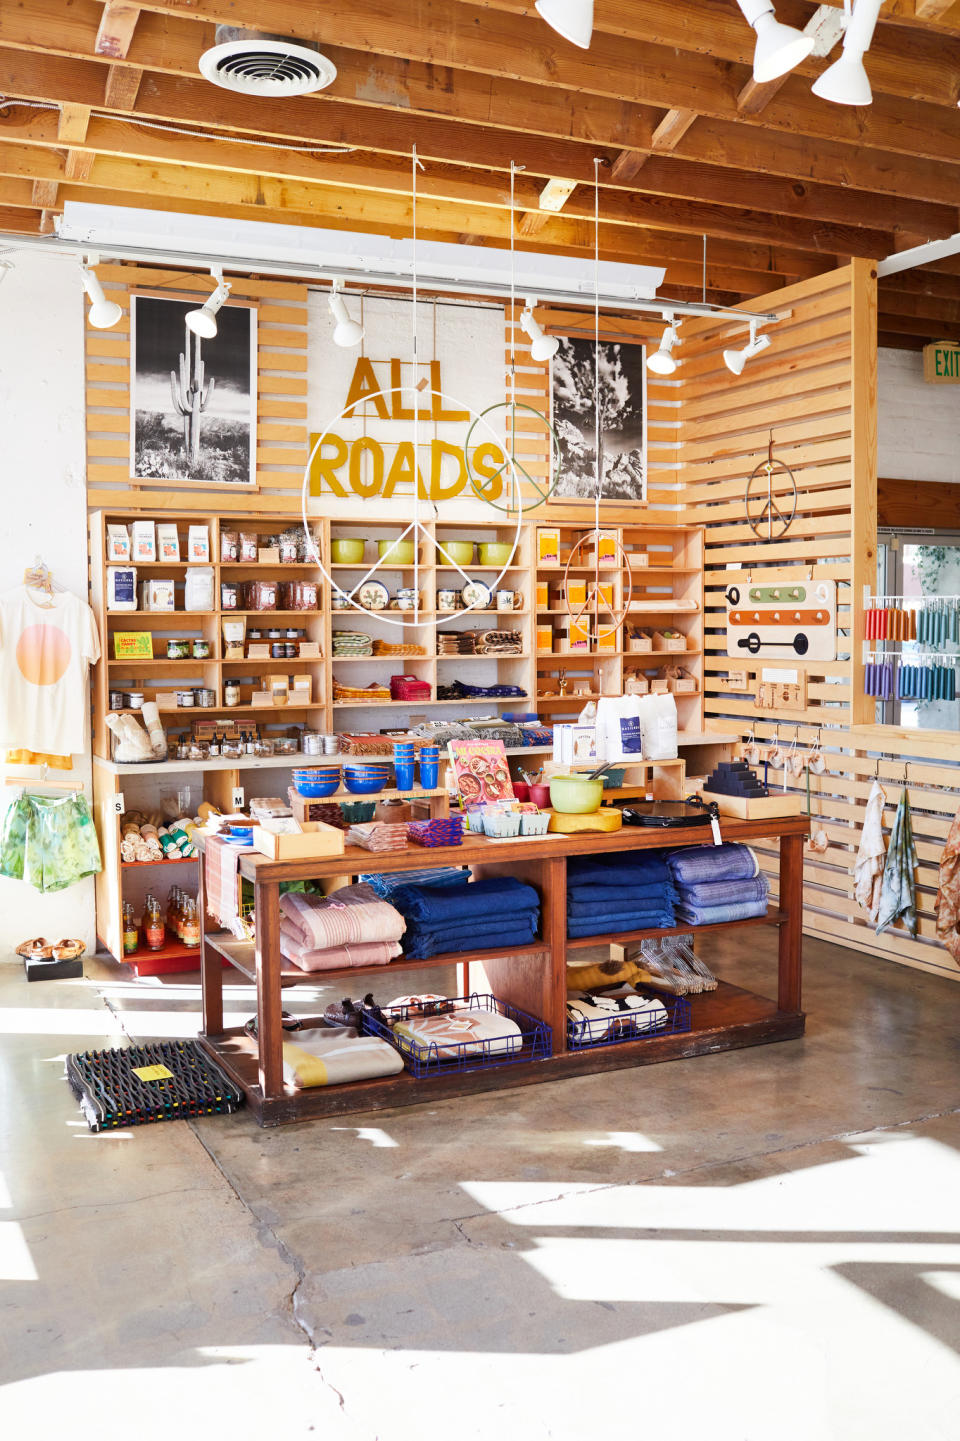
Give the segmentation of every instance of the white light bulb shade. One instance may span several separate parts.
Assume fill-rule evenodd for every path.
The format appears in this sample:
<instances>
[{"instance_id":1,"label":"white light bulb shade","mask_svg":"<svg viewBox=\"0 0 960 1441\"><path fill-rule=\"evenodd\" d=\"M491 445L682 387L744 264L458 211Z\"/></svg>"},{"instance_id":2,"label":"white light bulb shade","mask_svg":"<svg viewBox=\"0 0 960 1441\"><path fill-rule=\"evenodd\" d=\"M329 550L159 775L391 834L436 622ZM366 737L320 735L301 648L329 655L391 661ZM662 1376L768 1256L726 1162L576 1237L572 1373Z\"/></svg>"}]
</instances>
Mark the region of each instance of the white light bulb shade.
<instances>
[{"instance_id":1,"label":"white light bulb shade","mask_svg":"<svg viewBox=\"0 0 960 1441\"><path fill-rule=\"evenodd\" d=\"M334 344L342 348L352 348L361 343L364 336L364 328L351 319L342 296L336 292L332 292L328 299L329 307L337 323L333 335Z\"/></svg>"},{"instance_id":2,"label":"white light bulb shade","mask_svg":"<svg viewBox=\"0 0 960 1441\"><path fill-rule=\"evenodd\" d=\"M672 350L678 342L679 337L675 326L669 325L664 332L658 350L652 353L647 359L647 368L652 372L659 375L671 375L677 370L677 363L672 354Z\"/></svg>"},{"instance_id":3,"label":"white light bulb shade","mask_svg":"<svg viewBox=\"0 0 960 1441\"><path fill-rule=\"evenodd\" d=\"M546 23L565 39L581 48L588 49L592 38L594 15L594 0L536 0L535 8Z\"/></svg>"},{"instance_id":4,"label":"white light bulb shade","mask_svg":"<svg viewBox=\"0 0 960 1441\"><path fill-rule=\"evenodd\" d=\"M189 312L185 316L186 324L192 332L202 338L214 338L217 334L217 322L213 313L206 306Z\"/></svg>"},{"instance_id":5,"label":"white light bulb shade","mask_svg":"<svg viewBox=\"0 0 960 1441\"><path fill-rule=\"evenodd\" d=\"M856 0L851 19L844 37L842 55L817 80L812 87L813 94L834 103L856 106L866 106L872 104L872 92L868 75L863 63L863 58L871 44L879 13L881 0Z\"/></svg>"},{"instance_id":6,"label":"white light bulb shade","mask_svg":"<svg viewBox=\"0 0 960 1441\"><path fill-rule=\"evenodd\" d=\"M753 76L756 83L767 83L788 74L810 54L814 47L814 39L793 27L778 22L771 10L761 16L756 24L757 38L754 55Z\"/></svg>"},{"instance_id":7,"label":"white light bulb shade","mask_svg":"<svg viewBox=\"0 0 960 1441\"><path fill-rule=\"evenodd\" d=\"M746 362L767 348L770 344L770 337L762 334L739 350L728 349L723 352L723 359L728 369L737 376L742 375Z\"/></svg>"},{"instance_id":8,"label":"white light bulb shade","mask_svg":"<svg viewBox=\"0 0 960 1441\"><path fill-rule=\"evenodd\" d=\"M541 363L545 363L555 356L559 348L559 338L541 335L533 340L531 346L531 355L534 360Z\"/></svg>"},{"instance_id":9,"label":"white light bulb shade","mask_svg":"<svg viewBox=\"0 0 960 1441\"><path fill-rule=\"evenodd\" d=\"M83 287L91 303L88 313L89 324L98 329L108 329L115 325L120 319L123 313L120 305L106 299L99 279L91 270L83 269L82 274Z\"/></svg>"}]
</instances>

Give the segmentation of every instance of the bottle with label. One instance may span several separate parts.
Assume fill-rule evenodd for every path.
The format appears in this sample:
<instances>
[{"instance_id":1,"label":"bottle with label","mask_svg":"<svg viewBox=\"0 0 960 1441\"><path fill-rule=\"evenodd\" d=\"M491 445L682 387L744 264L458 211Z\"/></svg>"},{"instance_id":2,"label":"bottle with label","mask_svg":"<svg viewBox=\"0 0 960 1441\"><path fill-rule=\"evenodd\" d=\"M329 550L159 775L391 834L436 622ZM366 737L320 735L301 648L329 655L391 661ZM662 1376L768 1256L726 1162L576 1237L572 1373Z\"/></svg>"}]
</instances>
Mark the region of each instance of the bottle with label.
<instances>
[{"instance_id":1,"label":"bottle with label","mask_svg":"<svg viewBox=\"0 0 960 1441\"><path fill-rule=\"evenodd\" d=\"M147 898L145 905L143 923L144 937L147 948L151 950L161 950L166 942L166 932L163 918L158 900L151 893Z\"/></svg>"},{"instance_id":2,"label":"bottle with label","mask_svg":"<svg viewBox=\"0 0 960 1441\"><path fill-rule=\"evenodd\" d=\"M200 923L195 899L186 895L182 901L180 938L184 946L193 948L200 946Z\"/></svg>"},{"instance_id":3,"label":"bottle with label","mask_svg":"<svg viewBox=\"0 0 960 1441\"><path fill-rule=\"evenodd\" d=\"M134 913L132 903L126 901L123 905L123 950L125 955L133 954L139 949L139 932Z\"/></svg>"}]
</instances>

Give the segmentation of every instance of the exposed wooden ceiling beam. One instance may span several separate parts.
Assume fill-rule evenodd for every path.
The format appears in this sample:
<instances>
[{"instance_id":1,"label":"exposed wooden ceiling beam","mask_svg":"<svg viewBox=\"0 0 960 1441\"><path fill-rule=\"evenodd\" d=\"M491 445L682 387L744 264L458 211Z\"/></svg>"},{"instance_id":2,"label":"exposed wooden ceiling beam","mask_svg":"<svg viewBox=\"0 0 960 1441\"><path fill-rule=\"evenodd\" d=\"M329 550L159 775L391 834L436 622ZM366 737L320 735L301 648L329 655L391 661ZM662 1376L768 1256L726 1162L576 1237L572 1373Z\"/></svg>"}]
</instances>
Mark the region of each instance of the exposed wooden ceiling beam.
<instances>
[{"instance_id":1,"label":"exposed wooden ceiling beam","mask_svg":"<svg viewBox=\"0 0 960 1441\"><path fill-rule=\"evenodd\" d=\"M697 119L699 112L693 109L683 109L675 108L669 110L654 129L652 140L652 149L656 151L672 151Z\"/></svg>"},{"instance_id":2,"label":"exposed wooden ceiling beam","mask_svg":"<svg viewBox=\"0 0 960 1441\"><path fill-rule=\"evenodd\" d=\"M95 46L96 53L114 60L124 59L127 55L140 14L140 7L115 0L107 0L103 7L103 11L98 30Z\"/></svg>"},{"instance_id":3,"label":"exposed wooden ceiling beam","mask_svg":"<svg viewBox=\"0 0 960 1441\"><path fill-rule=\"evenodd\" d=\"M111 65L108 70L104 93L104 107L110 110L131 111L135 105L143 73L139 68L125 65Z\"/></svg>"},{"instance_id":4,"label":"exposed wooden ceiling beam","mask_svg":"<svg viewBox=\"0 0 960 1441\"><path fill-rule=\"evenodd\" d=\"M916 0L916 19L934 22L943 19L955 4L955 0Z\"/></svg>"},{"instance_id":5,"label":"exposed wooden ceiling beam","mask_svg":"<svg viewBox=\"0 0 960 1441\"><path fill-rule=\"evenodd\" d=\"M57 129L57 140L69 145L81 143L85 140L90 119L91 107L83 105L67 104L60 107Z\"/></svg>"},{"instance_id":6,"label":"exposed wooden ceiling beam","mask_svg":"<svg viewBox=\"0 0 960 1441\"><path fill-rule=\"evenodd\" d=\"M33 205L42 210L51 210L55 208L57 203L58 185L56 180L35 179L32 185L31 201Z\"/></svg>"}]
</instances>

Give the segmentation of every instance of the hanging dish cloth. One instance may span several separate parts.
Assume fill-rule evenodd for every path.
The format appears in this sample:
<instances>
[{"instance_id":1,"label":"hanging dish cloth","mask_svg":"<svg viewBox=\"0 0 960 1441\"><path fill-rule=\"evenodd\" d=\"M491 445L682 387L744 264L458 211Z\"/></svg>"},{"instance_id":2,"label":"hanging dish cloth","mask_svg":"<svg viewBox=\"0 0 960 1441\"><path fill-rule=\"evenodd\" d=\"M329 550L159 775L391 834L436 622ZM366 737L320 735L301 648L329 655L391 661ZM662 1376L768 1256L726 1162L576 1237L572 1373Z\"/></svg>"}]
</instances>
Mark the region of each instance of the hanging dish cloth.
<instances>
[{"instance_id":1,"label":"hanging dish cloth","mask_svg":"<svg viewBox=\"0 0 960 1441\"><path fill-rule=\"evenodd\" d=\"M904 786L893 824L882 880L876 927L877 934L901 918L912 936L917 934L917 921L915 895L915 870L918 863L914 840L907 787Z\"/></svg>"},{"instance_id":2,"label":"hanging dish cloth","mask_svg":"<svg viewBox=\"0 0 960 1441\"><path fill-rule=\"evenodd\" d=\"M948 950L955 960L960 961L960 809L953 821L940 861L936 905L936 925L938 938Z\"/></svg>"},{"instance_id":3,"label":"hanging dish cloth","mask_svg":"<svg viewBox=\"0 0 960 1441\"><path fill-rule=\"evenodd\" d=\"M883 812L887 799L884 791L878 780L874 779L868 799L862 830L860 844L854 868L855 898L858 906L875 925L877 920L881 894L881 888L886 856L882 822Z\"/></svg>"}]
</instances>

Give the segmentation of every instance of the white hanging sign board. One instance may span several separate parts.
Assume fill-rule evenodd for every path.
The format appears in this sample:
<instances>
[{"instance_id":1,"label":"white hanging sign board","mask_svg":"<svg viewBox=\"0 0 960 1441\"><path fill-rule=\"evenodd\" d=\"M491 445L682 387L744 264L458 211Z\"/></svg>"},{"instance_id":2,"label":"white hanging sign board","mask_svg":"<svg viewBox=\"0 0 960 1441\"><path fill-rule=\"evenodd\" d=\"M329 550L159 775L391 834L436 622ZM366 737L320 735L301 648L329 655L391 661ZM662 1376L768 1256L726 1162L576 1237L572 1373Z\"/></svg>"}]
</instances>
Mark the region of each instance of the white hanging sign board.
<instances>
[{"instance_id":1,"label":"white hanging sign board","mask_svg":"<svg viewBox=\"0 0 960 1441\"><path fill-rule=\"evenodd\" d=\"M755 655L760 661L802 659L829 661L836 659L836 624L837 596L835 580L811 580L807 571L763 573L745 586L730 585L725 593L727 613L727 656L743 661Z\"/></svg>"}]
</instances>

